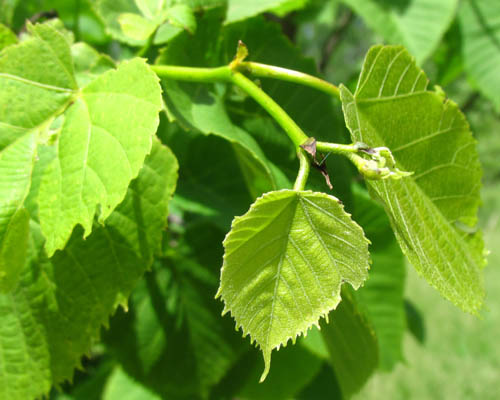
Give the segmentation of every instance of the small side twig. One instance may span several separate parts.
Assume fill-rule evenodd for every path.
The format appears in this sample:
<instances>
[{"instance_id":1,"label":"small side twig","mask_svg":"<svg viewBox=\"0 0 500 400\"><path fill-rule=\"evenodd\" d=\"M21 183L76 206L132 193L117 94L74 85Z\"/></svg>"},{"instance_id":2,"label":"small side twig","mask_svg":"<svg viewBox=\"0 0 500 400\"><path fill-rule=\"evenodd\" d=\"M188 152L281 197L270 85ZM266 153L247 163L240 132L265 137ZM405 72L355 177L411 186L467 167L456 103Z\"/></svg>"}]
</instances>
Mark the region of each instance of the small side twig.
<instances>
[{"instance_id":1,"label":"small side twig","mask_svg":"<svg viewBox=\"0 0 500 400\"><path fill-rule=\"evenodd\" d=\"M321 59L319 65L319 71L324 72L333 53L337 47L354 18L353 11L347 10L343 15L340 20L338 25L334 28L328 38L323 45Z\"/></svg>"}]
</instances>

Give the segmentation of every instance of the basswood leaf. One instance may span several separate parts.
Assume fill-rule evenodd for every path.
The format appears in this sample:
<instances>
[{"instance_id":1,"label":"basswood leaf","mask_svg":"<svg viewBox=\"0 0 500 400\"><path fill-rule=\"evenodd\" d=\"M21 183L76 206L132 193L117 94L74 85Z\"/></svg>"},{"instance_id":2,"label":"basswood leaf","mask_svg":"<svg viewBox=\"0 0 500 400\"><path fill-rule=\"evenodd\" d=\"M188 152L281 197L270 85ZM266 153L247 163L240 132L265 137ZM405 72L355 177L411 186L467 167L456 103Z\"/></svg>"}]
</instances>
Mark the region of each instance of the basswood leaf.
<instances>
[{"instance_id":1,"label":"basswood leaf","mask_svg":"<svg viewBox=\"0 0 500 400\"><path fill-rule=\"evenodd\" d=\"M368 243L361 228L352 220L335 197L308 191L282 190L265 194L256 201L245 215L234 219L230 232L224 242L225 252L220 285L217 295L225 302L225 312L230 312L245 335L249 334L263 352L265 369L260 380L264 380L269 370L272 350L286 344L315 324L341 301L340 290L342 283L348 282L357 290L367 277L369 266Z\"/></svg>"},{"instance_id":2,"label":"basswood leaf","mask_svg":"<svg viewBox=\"0 0 500 400\"><path fill-rule=\"evenodd\" d=\"M203 1L198 4L190 4L193 2L175 2L159 0L96 0L94 6L96 11L103 21L108 32L116 39L134 46L142 45L155 32L158 27L168 24L174 32L167 35L163 33L161 36L169 40L184 29L193 34L196 29L196 20L194 14L194 7L204 7L205 5ZM164 43L165 39L159 41L155 39L155 43Z\"/></svg>"},{"instance_id":3,"label":"basswood leaf","mask_svg":"<svg viewBox=\"0 0 500 400\"><path fill-rule=\"evenodd\" d=\"M285 9L289 12L295 9L303 7L303 2L299 2L291 0L254 0L250 1L246 0L228 0L228 7L226 19L225 23L230 23L246 19L257 15L266 11L271 11L280 7L286 7Z\"/></svg>"},{"instance_id":4,"label":"basswood leaf","mask_svg":"<svg viewBox=\"0 0 500 400\"><path fill-rule=\"evenodd\" d=\"M255 363L251 365L251 373L242 389L233 397L244 399L275 400L284 400L295 399L297 394L312 381L319 372L323 364L323 360L304 346L299 343L293 346L289 346L276 353L273 358L273 366L264 382L259 382L258 380L261 373L261 360L258 358ZM236 368L249 368L249 364L238 363Z\"/></svg>"},{"instance_id":5,"label":"basswood leaf","mask_svg":"<svg viewBox=\"0 0 500 400\"><path fill-rule=\"evenodd\" d=\"M132 293L128 312L119 311L110 322L110 330L103 335L106 344L126 372L138 382L160 394L163 399L207 399L210 391L235 364L242 353L250 347L240 339L232 327L231 318L220 318L222 305L212 297L218 282L219 261L222 255L221 243L224 235L221 231L205 223L188 224L187 233L180 237L175 247L168 250L169 256L154 264L152 270Z\"/></svg>"},{"instance_id":6,"label":"basswood leaf","mask_svg":"<svg viewBox=\"0 0 500 400\"><path fill-rule=\"evenodd\" d=\"M367 237L371 241L370 252L372 263L370 271L370 276L362 290L355 292L355 298L359 309L363 311L375 331L379 348L379 368L387 371L393 369L396 363L403 360L402 350L404 334L406 330L404 292L406 277L405 259L397 243L391 228L389 219L382 206L370 198L367 192L355 185L353 211L353 217L363 228Z\"/></svg>"},{"instance_id":7,"label":"basswood leaf","mask_svg":"<svg viewBox=\"0 0 500 400\"><path fill-rule=\"evenodd\" d=\"M422 63L435 49L454 18L458 0L442 0L438 1L430 0L381 1L377 0L341 0L355 10L373 30L381 34L385 40L392 44L400 44L406 46L411 54L415 55L418 63Z\"/></svg>"},{"instance_id":8,"label":"basswood leaf","mask_svg":"<svg viewBox=\"0 0 500 400\"><path fill-rule=\"evenodd\" d=\"M98 336L102 324L106 324L109 317L118 304L125 304L125 300L146 269L150 267L154 253L160 244L168 213L168 202L174 189L177 176L177 164L174 156L167 148L156 142L138 177L131 183L126 198L109 218L106 227L98 226L86 240L82 239L81 232L75 231L66 248L48 259L43 250L43 238L36 222L32 221L28 261L24 266L18 286L8 294L0 294L0 351L4 368L0 368L0 398L14 400L39 398L46 394L52 385L70 379L82 355L90 351L90 346Z\"/></svg>"},{"instance_id":9,"label":"basswood leaf","mask_svg":"<svg viewBox=\"0 0 500 400\"><path fill-rule=\"evenodd\" d=\"M342 290L342 301L336 309L330 313L328 320L321 320L320 324L322 336L330 355L330 361L336 376L344 398L348 399L362 388L378 366L378 348L377 339L373 330L363 314L359 311L355 300L348 290Z\"/></svg>"},{"instance_id":10,"label":"basswood leaf","mask_svg":"<svg viewBox=\"0 0 500 400\"><path fill-rule=\"evenodd\" d=\"M4 25L0 23L0 50L10 45L17 43L17 38L15 34L7 27Z\"/></svg>"},{"instance_id":11,"label":"basswood leaf","mask_svg":"<svg viewBox=\"0 0 500 400\"><path fill-rule=\"evenodd\" d=\"M498 72L498 65L500 65L500 53L499 49L500 35L500 2L488 0L469 0L461 2L459 13L460 30L462 42L462 51L466 70L469 75L478 85L480 90L495 103L497 110L500 110L500 75Z\"/></svg>"},{"instance_id":12,"label":"basswood leaf","mask_svg":"<svg viewBox=\"0 0 500 400\"><path fill-rule=\"evenodd\" d=\"M30 189L32 172L37 152L37 143L39 135L71 99L76 85L74 79L69 46L63 35L50 25L28 25L31 36L22 43L5 48L0 54L0 290L9 290L14 287L24 262L29 234L29 217L23 209L23 203Z\"/></svg>"},{"instance_id":13,"label":"basswood leaf","mask_svg":"<svg viewBox=\"0 0 500 400\"><path fill-rule=\"evenodd\" d=\"M9 24L12 22L13 15L19 1L20 0L0 0L0 8L2 11L0 14L0 23Z\"/></svg>"},{"instance_id":14,"label":"basswood leaf","mask_svg":"<svg viewBox=\"0 0 500 400\"><path fill-rule=\"evenodd\" d=\"M57 157L47 169L40 186L39 195L39 212L41 229L47 239L46 248L50 257L55 250L63 248L76 224L82 224L85 237L91 232L94 216L100 206L99 220L104 221L124 198L130 181L137 176L146 155L150 150L152 138L158 125L158 113L162 106L161 91L157 78L143 60L135 59L122 63L117 69L104 73L80 91L73 104L67 109L57 146Z\"/></svg>"},{"instance_id":15,"label":"basswood leaf","mask_svg":"<svg viewBox=\"0 0 500 400\"><path fill-rule=\"evenodd\" d=\"M455 103L444 98L442 92L427 91L428 79L405 49L399 46L375 46L368 52L354 96L346 87L341 86L341 95L346 122L354 141L362 141L371 146L386 146L390 148L401 170L415 172L412 176L396 181L367 181L372 193L383 202L401 248L418 272L445 297L466 311L474 313L481 307L484 294L481 270L484 264L483 246L480 232L475 231L477 209L480 201L479 195L481 172L474 141L465 118Z\"/></svg>"}]
</instances>

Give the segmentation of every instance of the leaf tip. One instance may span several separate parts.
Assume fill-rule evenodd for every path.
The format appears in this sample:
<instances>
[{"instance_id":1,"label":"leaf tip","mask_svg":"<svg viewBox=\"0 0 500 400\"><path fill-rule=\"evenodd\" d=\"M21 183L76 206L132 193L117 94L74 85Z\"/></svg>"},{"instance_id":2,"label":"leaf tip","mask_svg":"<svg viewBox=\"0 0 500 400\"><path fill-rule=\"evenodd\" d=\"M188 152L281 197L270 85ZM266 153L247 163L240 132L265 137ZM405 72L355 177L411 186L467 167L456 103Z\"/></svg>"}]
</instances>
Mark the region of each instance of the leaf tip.
<instances>
[{"instance_id":1,"label":"leaf tip","mask_svg":"<svg viewBox=\"0 0 500 400\"><path fill-rule=\"evenodd\" d=\"M266 378L268 374L270 369L271 357L271 351L269 350L264 351L263 349L263 354L265 366L264 370L260 378L259 383L263 383Z\"/></svg>"}]
</instances>

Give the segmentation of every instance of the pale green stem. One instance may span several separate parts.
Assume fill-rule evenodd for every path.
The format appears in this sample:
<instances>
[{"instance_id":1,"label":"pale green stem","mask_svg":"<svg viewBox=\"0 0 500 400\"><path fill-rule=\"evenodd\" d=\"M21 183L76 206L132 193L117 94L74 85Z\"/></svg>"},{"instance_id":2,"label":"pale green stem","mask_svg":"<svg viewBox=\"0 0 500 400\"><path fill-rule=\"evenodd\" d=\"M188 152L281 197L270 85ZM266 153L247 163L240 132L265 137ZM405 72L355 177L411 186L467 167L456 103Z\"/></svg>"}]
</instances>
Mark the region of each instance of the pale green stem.
<instances>
[{"instance_id":1,"label":"pale green stem","mask_svg":"<svg viewBox=\"0 0 500 400\"><path fill-rule=\"evenodd\" d=\"M252 81L242 74L238 72L233 72L231 79L232 82L243 90L265 109L285 131L297 148L302 144L307 141L308 137L289 115L268 95Z\"/></svg>"},{"instance_id":2,"label":"pale green stem","mask_svg":"<svg viewBox=\"0 0 500 400\"><path fill-rule=\"evenodd\" d=\"M333 153L346 155L351 153L355 153L359 152L360 148L359 144L353 143L355 144L341 144L325 142L316 142L316 147L317 151L323 152L325 153L329 152Z\"/></svg>"},{"instance_id":3,"label":"pale green stem","mask_svg":"<svg viewBox=\"0 0 500 400\"><path fill-rule=\"evenodd\" d=\"M291 82L311 87L338 98L340 99L340 93L338 87L326 81L308 74L280 67L253 62L240 62L238 65L238 69L249 72L252 76L266 78L272 78Z\"/></svg>"},{"instance_id":4,"label":"pale green stem","mask_svg":"<svg viewBox=\"0 0 500 400\"><path fill-rule=\"evenodd\" d=\"M299 159L300 165L297 177L294 185L293 190L300 191L304 190L309 175L310 169L310 161L306 153L302 148L298 148L297 155Z\"/></svg>"},{"instance_id":5,"label":"pale green stem","mask_svg":"<svg viewBox=\"0 0 500 400\"><path fill-rule=\"evenodd\" d=\"M229 66L225 66L214 68L208 68L186 67L178 66L156 65L150 65L153 70L160 78L196 82L231 82L232 71Z\"/></svg>"}]
</instances>

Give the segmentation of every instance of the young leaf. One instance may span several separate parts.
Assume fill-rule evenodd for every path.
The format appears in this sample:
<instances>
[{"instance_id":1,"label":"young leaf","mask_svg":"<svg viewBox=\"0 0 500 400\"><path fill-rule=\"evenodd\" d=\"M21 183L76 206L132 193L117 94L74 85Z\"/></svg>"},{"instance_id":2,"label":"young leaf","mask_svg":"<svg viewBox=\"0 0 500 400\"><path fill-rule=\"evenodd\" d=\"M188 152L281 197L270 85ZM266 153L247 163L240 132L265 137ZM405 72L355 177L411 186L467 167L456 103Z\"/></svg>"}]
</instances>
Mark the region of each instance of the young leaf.
<instances>
[{"instance_id":1,"label":"young leaf","mask_svg":"<svg viewBox=\"0 0 500 400\"><path fill-rule=\"evenodd\" d=\"M481 171L475 146L467 122L455 103L445 99L441 92L427 91L427 79L423 71L417 67L411 56L401 46L375 46L368 52L354 96L346 87L341 86L341 95L346 122L354 141L360 141L372 146L387 146L392 152L400 170L415 172L412 176L396 181L367 181L372 193L383 201L401 248L415 268L445 297L466 311L474 313L480 308L484 295L481 270L484 264L482 239L479 232L474 232L479 198Z\"/></svg>"},{"instance_id":2,"label":"young leaf","mask_svg":"<svg viewBox=\"0 0 500 400\"><path fill-rule=\"evenodd\" d=\"M336 198L325 194L302 191L283 190L268 193L258 199L244 216L235 218L230 232L224 242L225 252L220 285L217 295L225 302L225 312L230 311L238 327L242 327L244 335L250 334L252 341L256 341L263 353L266 368L260 380L264 380L269 370L272 350L286 344L315 324L341 301L340 290L342 283L348 282L357 290L367 277L369 266L368 243L361 228L350 218Z\"/></svg>"},{"instance_id":3,"label":"young leaf","mask_svg":"<svg viewBox=\"0 0 500 400\"><path fill-rule=\"evenodd\" d=\"M123 63L115 70L109 71L93 81L83 89L66 112L58 143L58 152L57 157L48 168L41 183L39 195L39 212L41 229L47 239L46 247L49 257L55 250L63 248L75 225L82 224L85 237L91 232L94 216L100 204L100 221L104 221L123 199L130 181L136 177L151 146L151 141L158 124L158 113L162 106L161 91L157 77L141 59L136 59Z\"/></svg>"},{"instance_id":4,"label":"young leaf","mask_svg":"<svg viewBox=\"0 0 500 400\"><path fill-rule=\"evenodd\" d=\"M24 266L18 286L8 294L0 294L0 351L4 365L9 367L0 369L0 398L16 400L38 398L46 394L52 385L70 379L82 355L89 352L91 344L98 335L102 324L106 324L109 317L118 304L124 304L131 290L152 262L152 254L158 248L166 221L169 200L175 187L177 163L174 156L167 148L155 142L151 153L146 160L137 179L132 182L126 198L109 218L106 227L97 227L87 239L83 240L79 232L75 232L65 249L57 253L49 260L43 252L43 238L37 224L32 220L28 262Z\"/></svg>"},{"instance_id":5,"label":"young leaf","mask_svg":"<svg viewBox=\"0 0 500 400\"><path fill-rule=\"evenodd\" d=\"M185 29L192 34L196 29L196 22L193 9L194 4L182 4L160 0L139 1L135 0L97 0L94 5L97 13L102 19L106 26L107 31L116 39L133 46L141 45L154 33L157 28L165 23L169 23L176 33L168 36L171 38Z\"/></svg>"},{"instance_id":6,"label":"young leaf","mask_svg":"<svg viewBox=\"0 0 500 400\"><path fill-rule=\"evenodd\" d=\"M411 54L414 54L420 65L435 49L454 18L458 0L441 0L437 2L426 0L417 0L386 2L374 0L344 0L342 1L354 9L364 20L368 26L383 36L386 41L393 44L401 44L407 47Z\"/></svg>"},{"instance_id":7,"label":"young leaf","mask_svg":"<svg viewBox=\"0 0 500 400\"><path fill-rule=\"evenodd\" d=\"M488 0L470 0L461 2L459 12L460 32L463 43L462 48L466 71L470 76L478 85L480 90L493 101L497 109L500 110L500 75L498 72L498 66L500 63L500 53L499 49L500 33L500 2Z\"/></svg>"}]
</instances>

